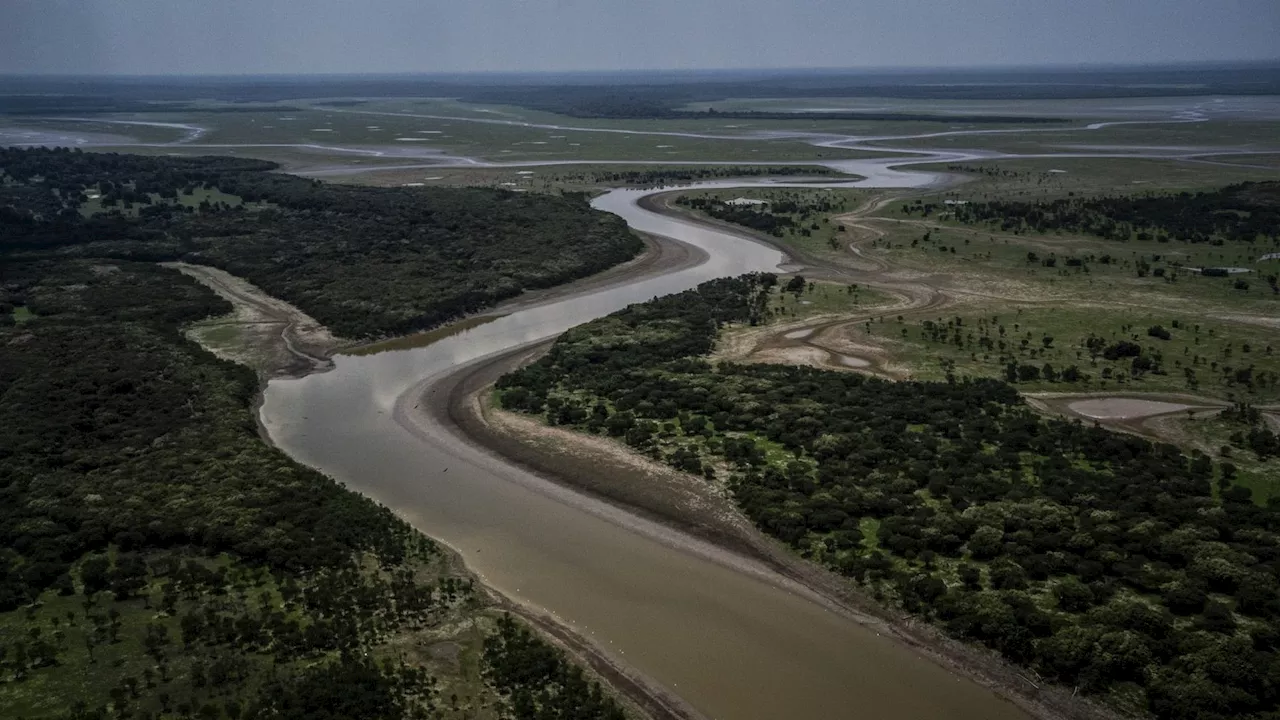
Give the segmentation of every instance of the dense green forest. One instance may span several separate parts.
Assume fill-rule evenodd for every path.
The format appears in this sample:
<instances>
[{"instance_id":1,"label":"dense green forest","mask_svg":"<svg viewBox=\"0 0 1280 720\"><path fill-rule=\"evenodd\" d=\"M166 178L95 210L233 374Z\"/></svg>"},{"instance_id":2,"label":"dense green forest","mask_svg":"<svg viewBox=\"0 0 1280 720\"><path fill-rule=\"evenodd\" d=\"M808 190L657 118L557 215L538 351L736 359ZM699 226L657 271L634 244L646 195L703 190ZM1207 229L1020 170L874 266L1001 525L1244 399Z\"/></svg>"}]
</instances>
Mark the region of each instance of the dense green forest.
<instances>
[{"instance_id":1,"label":"dense green forest","mask_svg":"<svg viewBox=\"0 0 1280 720\"><path fill-rule=\"evenodd\" d=\"M807 196L801 193L790 193L764 201L725 201L716 196L712 197L681 195L674 200L677 205L703 213L714 218L746 227L781 238L788 232L795 232L807 237L812 231L821 228L817 220L823 216L846 209L847 205L843 200L826 196Z\"/></svg>"},{"instance_id":2,"label":"dense green forest","mask_svg":"<svg viewBox=\"0 0 1280 720\"><path fill-rule=\"evenodd\" d=\"M624 720L626 716L617 702L602 692L598 683L588 680L580 668L567 661L563 653L542 641L527 628L505 614L498 621L496 630L486 639L484 647L485 675L502 694L516 720Z\"/></svg>"},{"instance_id":3,"label":"dense green forest","mask_svg":"<svg viewBox=\"0 0 1280 720\"><path fill-rule=\"evenodd\" d=\"M559 176L565 179L589 179L593 182L642 187L656 187L705 180L728 178L783 176L852 177L823 166L811 165L788 166L780 165L753 166L687 167L642 170L598 171L578 174L564 173Z\"/></svg>"},{"instance_id":4,"label":"dense green forest","mask_svg":"<svg viewBox=\"0 0 1280 720\"><path fill-rule=\"evenodd\" d=\"M1033 232L1039 234L1055 231L1090 234L1108 239L1222 244L1226 242L1256 243L1261 248L1276 248L1280 242L1280 182L1246 182L1207 192L1111 197L1073 197L1034 202L1000 200L947 205L918 201L901 207L905 213L926 217L944 210L961 223L988 225L1009 232Z\"/></svg>"},{"instance_id":5,"label":"dense green forest","mask_svg":"<svg viewBox=\"0 0 1280 720\"><path fill-rule=\"evenodd\" d=\"M81 180L49 172L43 178L61 192L19 172L9 175L0 267L0 718L376 719L489 717L529 719L551 717L546 708L583 707L582 718L617 718L619 709L558 652L536 637L492 618L487 602L445 553L384 508L291 459L260 439L252 404L259 384L252 370L218 359L181 335L184 324L230 311L229 304L178 271L124 257L163 255L183 223L152 226L121 215L86 219L48 199L89 183L104 188L87 165ZM235 160L205 159L145 166L190 180L254 166ZM432 660L431 643L473 643L474 660L454 666ZM160 178L139 173L124 194L163 185ZM508 648L479 654L482 643Z\"/></svg>"},{"instance_id":6,"label":"dense green forest","mask_svg":"<svg viewBox=\"0 0 1280 720\"><path fill-rule=\"evenodd\" d=\"M542 359L498 381L502 406L542 416L547 422L608 435L677 468L727 483L740 507L761 529L813 560L858 581L874 596L934 622L955 637L984 645L1045 678L1108 698L1130 711L1172 719L1274 718L1280 705L1280 499L1258 506L1247 488L1233 484L1235 469L1207 457L1074 421L1042 417L1026 407L1013 387L1000 381L891 382L857 374L794 366L711 363L707 358L723 326L767 321L767 292L777 281L771 274L708 282L694 290L636 305L567 332Z\"/></svg>"},{"instance_id":7,"label":"dense green forest","mask_svg":"<svg viewBox=\"0 0 1280 720\"><path fill-rule=\"evenodd\" d=\"M429 328L536 288L548 287L598 272L635 256L643 246L619 218L590 209L585 195L547 196L477 188L378 188L331 185L273 172L274 164L233 158L164 158L37 149L0 149L0 253L18 260L55 252L65 256L153 261L178 260L220 267L298 306L339 335L354 338L401 334Z\"/></svg>"}]
</instances>

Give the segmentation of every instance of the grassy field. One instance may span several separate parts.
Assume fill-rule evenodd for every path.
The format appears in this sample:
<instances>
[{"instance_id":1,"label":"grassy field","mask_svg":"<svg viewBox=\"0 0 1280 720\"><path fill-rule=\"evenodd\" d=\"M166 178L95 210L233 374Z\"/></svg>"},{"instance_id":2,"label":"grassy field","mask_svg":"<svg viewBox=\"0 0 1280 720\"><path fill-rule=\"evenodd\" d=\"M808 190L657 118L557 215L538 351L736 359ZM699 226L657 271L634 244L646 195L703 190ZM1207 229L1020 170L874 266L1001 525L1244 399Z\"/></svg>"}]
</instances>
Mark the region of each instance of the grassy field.
<instances>
[{"instance_id":1,"label":"grassy field","mask_svg":"<svg viewBox=\"0 0 1280 720\"><path fill-rule=\"evenodd\" d=\"M1280 167L1275 172L1264 168L1237 167L1171 160L1128 158L1037 158L1033 159L984 159L955 164L914 165L911 169L958 173L968 181L943 193L932 195L930 199L986 200L996 198L1026 200L1054 199L1075 194L1095 195L1167 191L1174 192L1210 189L1251 180L1280 180Z\"/></svg>"},{"instance_id":2,"label":"grassy field","mask_svg":"<svg viewBox=\"0 0 1280 720\"><path fill-rule=\"evenodd\" d=\"M1236 323L1183 317L1151 310L1082 303L1066 307L1049 304L1029 305L991 300L932 316L885 317L867 332L856 327L849 330L854 341L881 346L920 379L942 379L948 375L1005 378L1009 363L1036 368L1035 378L1015 378L1019 388L1026 391L1090 392L1095 391L1180 392L1259 403L1280 401L1280 387L1270 379L1280 376L1280 337L1274 329ZM1122 341L1141 346L1141 356L1154 363L1144 370L1131 354L1107 359L1106 350ZM1058 376L1068 367L1077 367L1080 379L1070 382ZM1157 325L1170 333L1168 341L1148 334ZM1042 368L1051 367L1056 379L1045 379Z\"/></svg>"},{"instance_id":3,"label":"grassy field","mask_svg":"<svg viewBox=\"0 0 1280 720\"><path fill-rule=\"evenodd\" d=\"M954 100L860 97L792 97L788 98L731 98L715 102L699 102L684 107L690 110L705 110L710 107L720 111L793 111L815 108L851 111L1015 115L1040 117L1104 119L1166 119L1181 111L1202 104L1201 98L1181 97L1107 98ZM1275 117L1280 110L1272 98L1231 98L1230 103L1217 103L1214 112L1224 117Z\"/></svg>"},{"instance_id":4,"label":"grassy field","mask_svg":"<svg viewBox=\"0 0 1280 720\"><path fill-rule=\"evenodd\" d=\"M1276 249L1259 245L1122 242L1081 235L1016 235L956 224L942 211L925 219L902 211L902 202L889 203L870 219L848 214L876 195L870 190L753 189L685 192L686 198L759 200L776 209L789 202L800 211L785 215L795 222L774 236L778 243L827 262L861 265L886 281L910 275L949 295L951 307L935 316L916 314L850 330L854 342L882 347L894 362L924 380L948 376L1006 377L1008 364L1036 366L1037 376L1018 379L1027 390L1194 392L1224 399L1237 398L1256 402L1280 400L1280 393L1270 380L1280 369L1274 350L1280 347L1274 316L1276 296L1264 277L1280 272L1280 259L1262 259ZM1113 188L1139 178L1156 179L1161 165L1140 160L1129 167L1091 161L1074 169L1094 178L1110 177ZM986 186L1025 187L1041 176L1021 168L1013 175L976 173L982 178L954 195ZM1101 351L1122 340L1138 343L1153 367L1128 355L1107 360ZM1251 271L1225 278L1204 276L1187 269L1204 266L1243 267ZM1146 335L1156 325L1171 331L1169 341ZM1074 365L1077 379L1065 383L1057 374ZM858 246L862 259L848 252L849 244ZM955 345L954 323L963 328ZM1047 363L1054 379L1042 377ZM1102 346L1087 347L1091 335ZM939 203L949 196L924 199Z\"/></svg>"},{"instance_id":5,"label":"grassy field","mask_svg":"<svg viewBox=\"0 0 1280 720\"><path fill-rule=\"evenodd\" d=\"M325 109L282 111L255 110L243 112L187 112L171 114L117 115L109 119L183 123L208 128L208 132L197 141L202 145L270 145L303 144L337 147L391 147L386 156L403 158L428 156L430 150L497 161L575 160L804 161L874 156L878 153L822 148L794 139L745 140L566 130L406 116L376 115ZM141 126L78 123L62 124L68 129L141 136ZM151 142L172 142L180 134L169 130L163 139L153 139L163 129L145 128Z\"/></svg>"},{"instance_id":6,"label":"grassy field","mask_svg":"<svg viewBox=\"0 0 1280 720\"><path fill-rule=\"evenodd\" d=\"M784 289L787 278L783 277L778 286L771 290L768 305L774 322L790 322L812 317L849 314L891 304L896 298L892 295L864 285L809 281L802 292L792 292Z\"/></svg>"},{"instance_id":7,"label":"grassy field","mask_svg":"<svg viewBox=\"0 0 1280 720\"><path fill-rule=\"evenodd\" d=\"M123 125L89 119L83 120L66 120L0 115L0 132L17 128L64 132L69 134L86 133L129 137L144 143L165 143L179 140L187 134L185 130L147 125ZM149 115L134 115L126 117L122 116L118 118L147 122L182 122L177 120L153 118ZM117 116L108 115L103 118L117 119Z\"/></svg>"},{"instance_id":8,"label":"grassy field","mask_svg":"<svg viewBox=\"0 0 1280 720\"><path fill-rule=\"evenodd\" d=\"M1260 259L1271 249L1260 246L1211 246L1199 244L1142 242L1121 243L1079 235L1013 236L966 227L903 222L877 224L886 234L863 247L868 255L893 265L926 273L951 275L951 286L978 296L988 294L1017 299L1094 299L1127 304L1165 306L1193 312L1206 312L1215 308L1189 306L1211 301L1222 313L1270 314L1276 299L1265 278L1280 270L1280 262ZM1250 271L1225 278L1202 276L1189 267L1239 267ZM1236 286L1241 279L1248 287Z\"/></svg>"},{"instance_id":9,"label":"grassy field","mask_svg":"<svg viewBox=\"0 0 1280 720\"><path fill-rule=\"evenodd\" d=\"M1246 425L1225 419L1216 415L1197 415L1189 418L1179 416L1167 420L1174 427L1173 431L1185 437L1185 443L1236 466L1238 470L1237 483L1250 488L1256 501L1264 503L1271 497L1280 495L1280 457L1261 458L1252 451L1232 442L1232 435L1249 430Z\"/></svg>"},{"instance_id":10,"label":"grassy field","mask_svg":"<svg viewBox=\"0 0 1280 720\"><path fill-rule=\"evenodd\" d=\"M196 208L205 202L212 204L223 204L233 207L244 207L250 210L263 209L271 204L258 202L246 203L238 196L224 193L216 189L204 188L197 188L189 193L180 193L174 198L165 198L155 193L149 193L149 205L178 205L184 207ZM82 216L88 217L106 211L117 210L130 217L137 217L142 205L132 205L127 207L119 203L111 207L104 207L102 196L92 196L80 206L79 211Z\"/></svg>"},{"instance_id":11,"label":"grassy field","mask_svg":"<svg viewBox=\"0 0 1280 720\"><path fill-rule=\"evenodd\" d=\"M1017 126L984 123L980 125L935 121L860 120L808 118L792 120L731 118L673 118L669 119L641 118L580 118L513 106L472 104L440 99L374 100L353 110L383 111L497 119L570 127L663 132L689 132L727 136L746 135L761 132L783 132L879 136L932 133L960 129L1012 127ZM706 110L706 103L693 109Z\"/></svg>"},{"instance_id":12,"label":"grassy field","mask_svg":"<svg viewBox=\"0 0 1280 720\"><path fill-rule=\"evenodd\" d=\"M1004 133L895 140L885 143L894 147L921 147L955 149L980 149L1014 153L1067 153L1093 150L1124 152L1126 148L1146 148L1171 154L1206 152L1216 147L1240 146L1258 150L1280 149L1280 120L1215 120L1195 123L1176 122L1132 125L1115 125L1092 130L1079 126L1068 128L1042 128L1034 132Z\"/></svg>"}]
</instances>

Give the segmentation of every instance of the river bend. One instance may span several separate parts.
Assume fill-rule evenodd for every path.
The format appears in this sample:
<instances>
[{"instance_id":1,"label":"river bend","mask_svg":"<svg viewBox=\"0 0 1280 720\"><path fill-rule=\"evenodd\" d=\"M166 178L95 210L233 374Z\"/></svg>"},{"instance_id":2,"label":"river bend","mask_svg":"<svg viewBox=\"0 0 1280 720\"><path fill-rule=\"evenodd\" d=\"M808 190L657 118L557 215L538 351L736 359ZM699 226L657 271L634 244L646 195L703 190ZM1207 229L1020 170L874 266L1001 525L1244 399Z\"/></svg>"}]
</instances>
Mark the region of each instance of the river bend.
<instances>
[{"instance_id":1,"label":"river bend","mask_svg":"<svg viewBox=\"0 0 1280 720\"><path fill-rule=\"evenodd\" d=\"M711 278L775 269L784 259L777 250L731 234L649 212L635 203L651 191L615 190L596 199L596 207L622 216L635 229L681 240L704 250L709 259L694 267L532 307L423 347L365 356L338 356L330 372L270 381L260 415L273 441L295 458L328 473L350 487L386 505L426 533L454 548L488 585L512 599L555 616L621 662L674 693L707 717L737 720L864 717L880 720L947 718L1020 718L1026 715L987 689L953 674L897 642L824 606L764 567L543 480L488 455L415 414L417 433L404 420L436 381L462 365L548 337L631 304L689 288ZM862 184L900 187L938 183L937 175L897 171L878 161L864 161Z\"/></svg>"}]
</instances>

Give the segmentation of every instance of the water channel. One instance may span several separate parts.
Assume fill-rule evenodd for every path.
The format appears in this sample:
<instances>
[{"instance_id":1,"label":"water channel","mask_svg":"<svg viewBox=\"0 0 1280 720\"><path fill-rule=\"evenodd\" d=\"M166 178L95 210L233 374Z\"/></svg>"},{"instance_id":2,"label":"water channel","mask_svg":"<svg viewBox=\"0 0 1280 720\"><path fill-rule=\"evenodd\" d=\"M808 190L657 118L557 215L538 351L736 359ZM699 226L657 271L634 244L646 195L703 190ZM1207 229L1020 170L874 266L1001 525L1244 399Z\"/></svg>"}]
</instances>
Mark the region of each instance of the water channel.
<instances>
[{"instance_id":1,"label":"water channel","mask_svg":"<svg viewBox=\"0 0 1280 720\"><path fill-rule=\"evenodd\" d=\"M878 720L946 718L1021 718L1025 714L987 689L947 671L898 642L823 606L798 588L760 566L525 473L452 436L449 430L420 420L415 434L406 417L437 380L460 366L550 336L633 303L689 288L707 279L776 268L783 259L779 251L736 236L649 212L635 203L651 191L615 190L596 199L595 206L623 217L636 229L681 240L704 250L710 259L695 267L519 311L424 347L365 356L338 356L333 370L301 378L272 380L266 391L261 416L273 440L291 455L388 506L429 535L456 549L488 585L517 601L554 615L624 663L684 699L706 717L739 720L872 717ZM879 161L858 161L864 184L900 187L938 182L935 175L894 171Z\"/></svg>"}]
</instances>

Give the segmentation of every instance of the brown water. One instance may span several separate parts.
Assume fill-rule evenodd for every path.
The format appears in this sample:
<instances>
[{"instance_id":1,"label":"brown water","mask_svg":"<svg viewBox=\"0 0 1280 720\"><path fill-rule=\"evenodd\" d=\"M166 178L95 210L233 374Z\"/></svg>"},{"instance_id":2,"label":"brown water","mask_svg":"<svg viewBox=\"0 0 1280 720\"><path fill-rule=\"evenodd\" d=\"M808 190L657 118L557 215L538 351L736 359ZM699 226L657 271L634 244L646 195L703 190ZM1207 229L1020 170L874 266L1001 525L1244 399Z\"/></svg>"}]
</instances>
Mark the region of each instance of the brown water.
<instances>
[{"instance_id":1,"label":"brown water","mask_svg":"<svg viewBox=\"0 0 1280 720\"><path fill-rule=\"evenodd\" d=\"M396 511L421 530L455 548L486 583L514 599L553 614L627 664L683 698L708 717L741 720L788 718L865 718L879 720L950 718L1022 718L1024 714L991 692L954 675L877 632L833 612L762 567L531 476L459 441L442 427L426 425L415 435L402 424L435 378L470 361L549 336L626 305L690 287L710 278L775 268L782 259L777 251L727 234L655 215L633 205L640 191L615 191L596 200L599 207L616 212L640 229L685 240L707 251L711 260L696 268L511 314L424 347L358 357L338 357L334 370L300 379L274 380L267 389L261 416L274 441L299 460L319 468Z\"/></svg>"}]
</instances>

